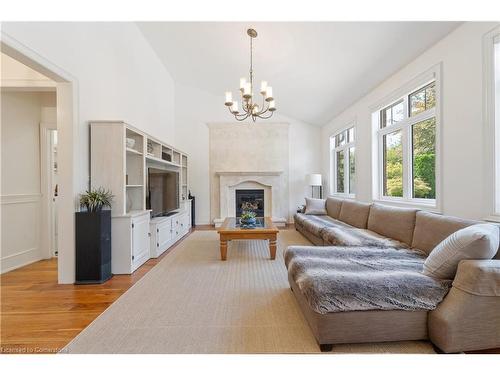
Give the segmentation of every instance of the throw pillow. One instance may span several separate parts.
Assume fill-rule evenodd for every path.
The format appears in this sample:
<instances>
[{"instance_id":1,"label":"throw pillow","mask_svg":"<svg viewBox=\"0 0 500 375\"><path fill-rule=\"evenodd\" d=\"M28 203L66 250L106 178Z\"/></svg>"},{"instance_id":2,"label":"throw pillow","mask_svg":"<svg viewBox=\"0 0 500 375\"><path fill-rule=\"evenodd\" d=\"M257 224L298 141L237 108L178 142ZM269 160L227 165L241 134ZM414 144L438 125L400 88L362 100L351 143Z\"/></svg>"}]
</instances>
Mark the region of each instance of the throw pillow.
<instances>
[{"instance_id":1,"label":"throw pillow","mask_svg":"<svg viewBox=\"0 0 500 375\"><path fill-rule=\"evenodd\" d=\"M306 202L306 206L305 213L307 215L325 215L327 214L326 207L326 201L327 200L323 199L305 198Z\"/></svg>"},{"instance_id":2,"label":"throw pillow","mask_svg":"<svg viewBox=\"0 0 500 375\"><path fill-rule=\"evenodd\" d=\"M491 224L477 224L462 229L455 232L446 238L433 249L425 261L423 272L425 275L441 279L454 279L459 262L466 259L492 259L498 250L499 244L499 228Z\"/></svg>"}]
</instances>

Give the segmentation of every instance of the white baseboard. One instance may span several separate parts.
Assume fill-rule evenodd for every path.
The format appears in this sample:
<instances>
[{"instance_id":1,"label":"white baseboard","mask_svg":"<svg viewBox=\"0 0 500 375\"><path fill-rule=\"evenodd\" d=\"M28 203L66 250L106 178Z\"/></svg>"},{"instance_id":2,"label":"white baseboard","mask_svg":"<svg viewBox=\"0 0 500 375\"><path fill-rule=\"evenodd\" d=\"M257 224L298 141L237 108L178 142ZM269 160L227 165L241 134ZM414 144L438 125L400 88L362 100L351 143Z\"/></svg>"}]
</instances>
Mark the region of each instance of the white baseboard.
<instances>
[{"instance_id":1,"label":"white baseboard","mask_svg":"<svg viewBox=\"0 0 500 375\"><path fill-rule=\"evenodd\" d=\"M30 249L24 250L17 253L6 256L1 258L1 267L0 274L2 274L16 269L38 261L44 259L42 258L38 248L32 248Z\"/></svg>"}]
</instances>

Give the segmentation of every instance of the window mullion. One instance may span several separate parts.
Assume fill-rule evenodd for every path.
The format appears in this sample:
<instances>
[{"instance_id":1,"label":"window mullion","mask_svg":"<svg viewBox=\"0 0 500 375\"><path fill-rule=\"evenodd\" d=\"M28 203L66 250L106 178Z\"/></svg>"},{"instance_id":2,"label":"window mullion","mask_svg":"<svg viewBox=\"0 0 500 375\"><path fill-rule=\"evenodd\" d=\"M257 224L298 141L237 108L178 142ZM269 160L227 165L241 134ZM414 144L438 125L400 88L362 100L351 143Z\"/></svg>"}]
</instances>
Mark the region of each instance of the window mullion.
<instances>
[{"instance_id":1,"label":"window mullion","mask_svg":"<svg viewBox=\"0 0 500 375\"><path fill-rule=\"evenodd\" d=\"M345 194L349 194L350 190L349 181L349 172L350 174L349 167L349 160L350 156L349 151L349 147L344 148L344 192Z\"/></svg>"},{"instance_id":2,"label":"window mullion","mask_svg":"<svg viewBox=\"0 0 500 375\"><path fill-rule=\"evenodd\" d=\"M402 179L403 191L403 199L409 199L410 195L409 194L409 187L410 189L409 180L409 155L408 151L409 147L408 148L409 143L408 128L410 127L406 127L401 130L402 132L402 141L403 163L402 169L403 173Z\"/></svg>"}]
</instances>

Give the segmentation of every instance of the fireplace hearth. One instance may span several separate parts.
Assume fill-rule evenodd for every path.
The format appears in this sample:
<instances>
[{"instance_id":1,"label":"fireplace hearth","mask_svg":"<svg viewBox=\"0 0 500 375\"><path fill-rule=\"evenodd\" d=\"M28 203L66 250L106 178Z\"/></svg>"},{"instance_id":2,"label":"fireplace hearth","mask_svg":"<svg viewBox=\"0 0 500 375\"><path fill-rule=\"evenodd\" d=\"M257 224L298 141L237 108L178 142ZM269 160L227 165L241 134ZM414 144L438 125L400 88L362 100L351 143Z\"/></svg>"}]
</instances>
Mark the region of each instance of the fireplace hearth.
<instances>
[{"instance_id":1,"label":"fireplace hearth","mask_svg":"<svg viewBox=\"0 0 500 375\"><path fill-rule=\"evenodd\" d=\"M257 208L252 210L257 214L257 217L264 217L264 189L235 189L235 197L236 217L241 217L243 207L248 204L252 205Z\"/></svg>"}]
</instances>

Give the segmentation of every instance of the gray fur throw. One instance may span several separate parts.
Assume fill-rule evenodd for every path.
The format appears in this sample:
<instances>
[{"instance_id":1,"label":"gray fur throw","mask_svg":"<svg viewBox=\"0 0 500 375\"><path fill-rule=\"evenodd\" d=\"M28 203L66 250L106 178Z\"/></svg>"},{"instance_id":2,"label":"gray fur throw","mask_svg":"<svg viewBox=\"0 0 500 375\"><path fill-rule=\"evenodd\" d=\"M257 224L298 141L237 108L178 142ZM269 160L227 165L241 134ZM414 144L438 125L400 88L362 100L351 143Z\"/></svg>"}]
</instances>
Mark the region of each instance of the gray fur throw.
<instances>
[{"instance_id":1,"label":"gray fur throw","mask_svg":"<svg viewBox=\"0 0 500 375\"><path fill-rule=\"evenodd\" d=\"M405 248L407 245L396 240L382 236L372 231L367 230L354 227L339 220L334 219L326 215L314 215L296 214L294 218L295 222L302 226L307 230L316 236L322 238L325 244L335 246L348 246L383 247Z\"/></svg>"},{"instance_id":2,"label":"gray fur throw","mask_svg":"<svg viewBox=\"0 0 500 375\"><path fill-rule=\"evenodd\" d=\"M426 254L416 250L376 247L337 247L289 246L285 253L285 262L289 275L297 285L312 309L319 313L371 310L406 310L410 311L435 309L448 292L452 281L435 279L421 273Z\"/></svg>"}]
</instances>

